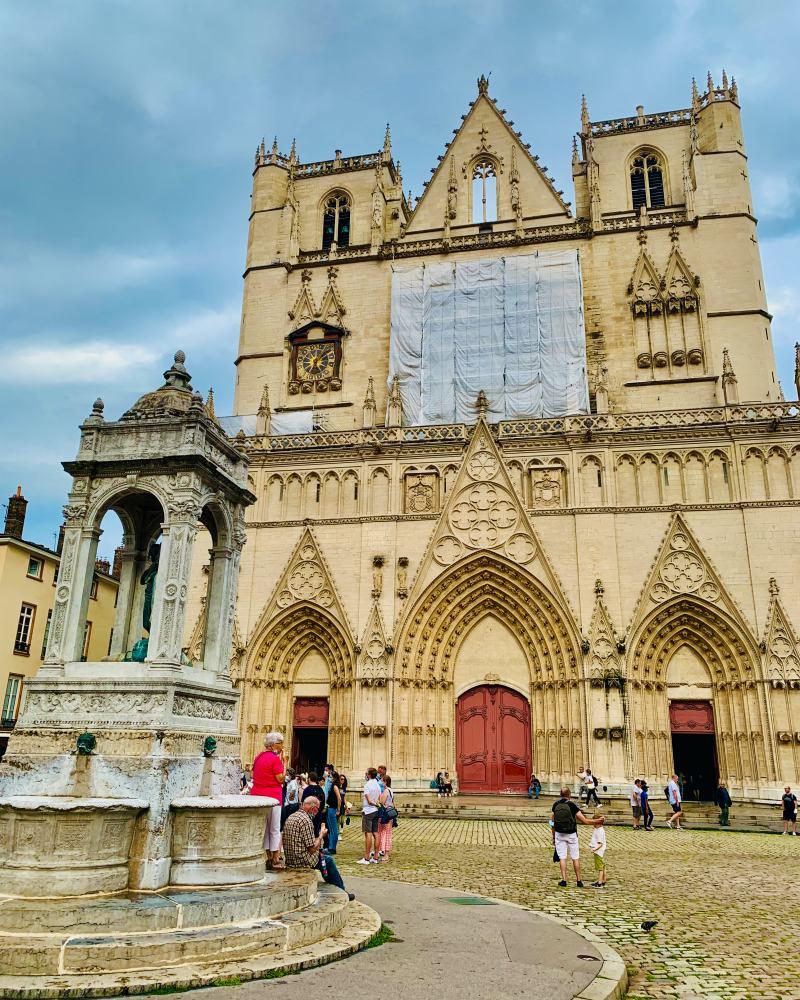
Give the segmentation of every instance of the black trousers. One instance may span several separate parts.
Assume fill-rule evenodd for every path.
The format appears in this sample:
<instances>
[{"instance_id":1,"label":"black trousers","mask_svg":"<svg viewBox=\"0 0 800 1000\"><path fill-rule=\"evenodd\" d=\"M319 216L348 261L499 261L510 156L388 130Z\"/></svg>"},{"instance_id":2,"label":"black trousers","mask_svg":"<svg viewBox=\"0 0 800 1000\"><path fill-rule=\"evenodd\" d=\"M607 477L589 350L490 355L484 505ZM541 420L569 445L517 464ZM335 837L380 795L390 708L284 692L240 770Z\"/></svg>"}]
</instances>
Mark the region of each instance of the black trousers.
<instances>
[{"instance_id":1,"label":"black trousers","mask_svg":"<svg viewBox=\"0 0 800 1000\"><path fill-rule=\"evenodd\" d=\"M596 805L600 805L600 801L597 793L596 788L588 788L586 794L586 804L588 805L593 798Z\"/></svg>"}]
</instances>

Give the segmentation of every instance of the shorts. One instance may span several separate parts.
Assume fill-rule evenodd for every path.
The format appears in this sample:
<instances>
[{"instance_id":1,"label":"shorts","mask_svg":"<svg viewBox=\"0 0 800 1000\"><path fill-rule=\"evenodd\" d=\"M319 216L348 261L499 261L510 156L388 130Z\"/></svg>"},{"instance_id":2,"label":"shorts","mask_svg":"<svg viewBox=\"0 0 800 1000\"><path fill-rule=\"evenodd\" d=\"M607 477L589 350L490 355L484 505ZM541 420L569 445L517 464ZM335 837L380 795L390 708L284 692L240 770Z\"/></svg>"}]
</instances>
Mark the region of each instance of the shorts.
<instances>
[{"instance_id":1,"label":"shorts","mask_svg":"<svg viewBox=\"0 0 800 1000\"><path fill-rule=\"evenodd\" d=\"M639 806L632 806L632 814L635 819L640 819L642 815L642 808Z\"/></svg>"},{"instance_id":2,"label":"shorts","mask_svg":"<svg viewBox=\"0 0 800 1000\"><path fill-rule=\"evenodd\" d=\"M579 844L577 832L566 834L555 831L555 849L558 856L559 860L565 860L568 856L573 860L579 860Z\"/></svg>"},{"instance_id":3,"label":"shorts","mask_svg":"<svg viewBox=\"0 0 800 1000\"><path fill-rule=\"evenodd\" d=\"M796 821L797 817L797 813L784 810L783 815L783 822L792 822Z\"/></svg>"},{"instance_id":4,"label":"shorts","mask_svg":"<svg viewBox=\"0 0 800 1000\"><path fill-rule=\"evenodd\" d=\"M379 811L375 810L374 812L367 814L362 814L362 832L366 834L378 834L379 816Z\"/></svg>"},{"instance_id":5,"label":"shorts","mask_svg":"<svg viewBox=\"0 0 800 1000\"><path fill-rule=\"evenodd\" d=\"M594 853L594 867L596 871L600 872L605 870L605 865L604 858L599 855L600 854Z\"/></svg>"},{"instance_id":6,"label":"shorts","mask_svg":"<svg viewBox=\"0 0 800 1000\"><path fill-rule=\"evenodd\" d=\"M681 804L679 803L670 803L673 813L677 813L681 811Z\"/></svg>"}]
</instances>

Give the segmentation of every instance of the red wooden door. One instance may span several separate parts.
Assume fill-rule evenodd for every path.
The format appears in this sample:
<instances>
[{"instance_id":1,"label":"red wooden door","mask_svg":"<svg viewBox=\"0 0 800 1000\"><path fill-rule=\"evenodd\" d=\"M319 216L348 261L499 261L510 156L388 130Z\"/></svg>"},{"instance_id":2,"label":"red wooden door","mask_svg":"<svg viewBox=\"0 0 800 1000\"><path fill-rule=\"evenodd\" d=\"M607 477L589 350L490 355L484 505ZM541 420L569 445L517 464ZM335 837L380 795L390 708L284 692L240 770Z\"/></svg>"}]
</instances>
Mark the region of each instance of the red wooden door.
<instances>
[{"instance_id":1,"label":"red wooden door","mask_svg":"<svg viewBox=\"0 0 800 1000\"><path fill-rule=\"evenodd\" d=\"M456 746L459 789L466 792L526 791L531 770L530 711L529 702L519 693L498 685L484 685L470 690L459 698L456 710Z\"/></svg>"}]
</instances>

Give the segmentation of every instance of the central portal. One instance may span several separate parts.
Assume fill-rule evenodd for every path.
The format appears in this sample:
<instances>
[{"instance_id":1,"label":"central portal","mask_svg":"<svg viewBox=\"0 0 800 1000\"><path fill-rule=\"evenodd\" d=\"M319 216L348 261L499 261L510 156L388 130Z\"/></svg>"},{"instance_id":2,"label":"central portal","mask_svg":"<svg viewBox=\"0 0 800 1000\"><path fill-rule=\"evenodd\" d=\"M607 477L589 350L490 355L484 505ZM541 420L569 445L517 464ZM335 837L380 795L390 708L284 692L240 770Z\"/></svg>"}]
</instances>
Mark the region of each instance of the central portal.
<instances>
[{"instance_id":1,"label":"central portal","mask_svg":"<svg viewBox=\"0 0 800 1000\"><path fill-rule=\"evenodd\" d=\"M328 747L328 731L329 703L326 697L297 697L294 702L292 747L291 758L292 765L300 772L314 771L320 776L327 761Z\"/></svg>"},{"instance_id":2,"label":"central portal","mask_svg":"<svg viewBox=\"0 0 800 1000\"><path fill-rule=\"evenodd\" d=\"M512 792L519 793L527 791L531 768L530 706L526 698L514 690L498 685L483 685L469 690L458 699L456 711L456 748L459 791L469 793Z\"/></svg>"}]
</instances>

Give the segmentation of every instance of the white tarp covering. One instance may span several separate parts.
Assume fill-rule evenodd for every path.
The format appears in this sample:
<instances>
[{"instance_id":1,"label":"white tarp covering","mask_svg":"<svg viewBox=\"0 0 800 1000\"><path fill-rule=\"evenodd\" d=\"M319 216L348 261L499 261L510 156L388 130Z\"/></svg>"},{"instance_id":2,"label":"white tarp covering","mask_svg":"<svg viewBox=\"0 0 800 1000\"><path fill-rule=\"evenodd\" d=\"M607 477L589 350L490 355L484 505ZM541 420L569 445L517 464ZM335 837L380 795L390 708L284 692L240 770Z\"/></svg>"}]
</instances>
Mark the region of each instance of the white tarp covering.
<instances>
[{"instance_id":1,"label":"white tarp covering","mask_svg":"<svg viewBox=\"0 0 800 1000\"><path fill-rule=\"evenodd\" d=\"M578 250L568 250L453 263L447 262L393 270L389 383L398 376L405 425L476 422L476 395L484 389L489 403L489 421L526 416L540 417L589 412L580 272Z\"/></svg>"},{"instance_id":2,"label":"white tarp covering","mask_svg":"<svg viewBox=\"0 0 800 1000\"><path fill-rule=\"evenodd\" d=\"M270 435L283 435L309 433L313 431L313 410L308 410L297 411L273 412L270 421Z\"/></svg>"}]
</instances>

